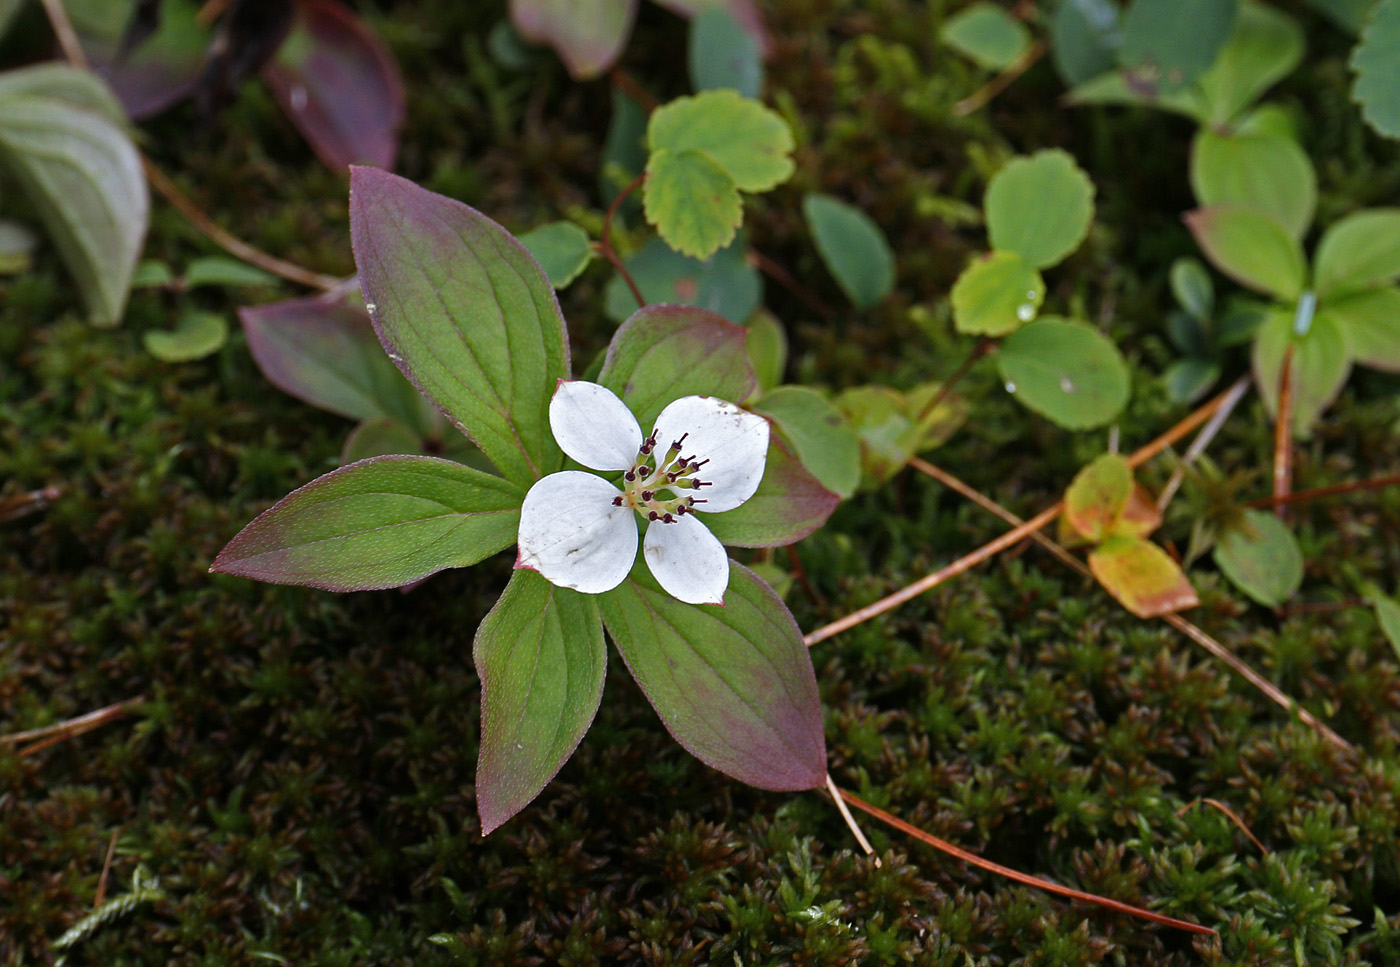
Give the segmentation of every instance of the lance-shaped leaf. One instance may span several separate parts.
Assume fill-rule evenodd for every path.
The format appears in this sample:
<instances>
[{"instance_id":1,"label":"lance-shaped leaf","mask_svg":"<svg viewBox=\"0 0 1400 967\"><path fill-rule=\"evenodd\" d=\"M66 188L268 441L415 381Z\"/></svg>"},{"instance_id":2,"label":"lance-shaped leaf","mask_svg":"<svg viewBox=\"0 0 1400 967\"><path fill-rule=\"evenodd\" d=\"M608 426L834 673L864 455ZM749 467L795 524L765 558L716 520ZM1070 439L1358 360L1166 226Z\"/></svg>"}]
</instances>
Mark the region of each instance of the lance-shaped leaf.
<instances>
[{"instance_id":1,"label":"lance-shaped leaf","mask_svg":"<svg viewBox=\"0 0 1400 967\"><path fill-rule=\"evenodd\" d=\"M620 396L647 432L663 408L672 401L688 395L712 396L740 404L757 390L757 379L747 354L747 331L704 309L660 304L639 310L614 334L598 382Z\"/></svg>"},{"instance_id":2,"label":"lance-shaped leaf","mask_svg":"<svg viewBox=\"0 0 1400 967\"><path fill-rule=\"evenodd\" d=\"M1228 579L1257 602L1270 607L1278 607L1295 594L1301 585L1305 573L1302 553L1292 533L1275 514L1258 510L1246 510L1237 524L1225 530L1219 535L1214 552L1214 560Z\"/></svg>"},{"instance_id":3,"label":"lance-shaped leaf","mask_svg":"<svg viewBox=\"0 0 1400 967\"><path fill-rule=\"evenodd\" d=\"M1286 301L1296 300L1303 291L1306 267L1301 248L1280 222L1256 211L1234 205L1220 205L1187 212L1184 219L1206 256L1219 270L1247 287Z\"/></svg>"},{"instance_id":4,"label":"lance-shaped leaf","mask_svg":"<svg viewBox=\"0 0 1400 967\"><path fill-rule=\"evenodd\" d=\"M631 32L638 0L510 0L510 16L515 28L527 39L553 47L574 79L581 80L598 76L615 62Z\"/></svg>"},{"instance_id":5,"label":"lance-shaped leaf","mask_svg":"<svg viewBox=\"0 0 1400 967\"><path fill-rule=\"evenodd\" d=\"M723 513L704 515L702 521L722 544L740 547L762 547L785 546L811 534L827 520L839 502L839 495L825 487L797 458L781 440L771 437L764 475L757 492L738 508Z\"/></svg>"},{"instance_id":6,"label":"lance-shaped leaf","mask_svg":"<svg viewBox=\"0 0 1400 967\"><path fill-rule=\"evenodd\" d=\"M794 619L770 587L746 568L732 561L724 605L687 605L665 593L641 564L620 586L598 597L608 632L632 673L674 739L703 762L745 783L774 791L799 791L823 785L826 771L823 728L816 682L809 655Z\"/></svg>"},{"instance_id":7,"label":"lance-shaped leaf","mask_svg":"<svg viewBox=\"0 0 1400 967\"><path fill-rule=\"evenodd\" d=\"M8 72L0 83L0 162L19 184L42 219L77 287L94 325L115 325L121 318L146 231L149 211L147 188L138 152L120 123L121 109L93 75L73 69L41 65Z\"/></svg>"},{"instance_id":8,"label":"lance-shaped leaf","mask_svg":"<svg viewBox=\"0 0 1400 967\"><path fill-rule=\"evenodd\" d=\"M844 498L853 494L860 480L860 452L859 439L840 410L815 390L799 386L785 386L766 394L752 409L769 417L792 444L797 456L821 483Z\"/></svg>"},{"instance_id":9,"label":"lance-shaped leaf","mask_svg":"<svg viewBox=\"0 0 1400 967\"><path fill-rule=\"evenodd\" d=\"M593 597L553 585L533 570L515 570L502 596L477 629L472 653L482 686L482 728L476 782L477 806L483 834L489 834L535 798L574 752L594 717L602 695L607 656L597 604Z\"/></svg>"},{"instance_id":10,"label":"lance-shaped leaf","mask_svg":"<svg viewBox=\"0 0 1400 967\"><path fill-rule=\"evenodd\" d=\"M392 168L398 149L398 131L404 119L405 105L403 83L394 60L384 44L361 19L339 3L328 0L297 0L293 25L285 41L261 73L276 99L319 157L328 166L340 172L350 163Z\"/></svg>"},{"instance_id":11,"label":"lance-shaped leaf","mask_svg":"<svg viewBox=\"0 0 1400 967\"><path fill-rule=\"evenodd\" d=\"M1270 312L1257 334L1253 345L1252 366L1257 388L1268 412L1277 416L1283 364L1291 344L1292 360L1290 388L1294 432L1304 438L1310 435L1312 426L1320 415L1339 395L1350 373L1351 357L1346 336L1336 318L1332 314L1320 313L1314 317L1306 334L1299 338L1294 335L1294 312L1285 310L1275 310Z\"/></svg>"},{"instance_id":12,"label":"lance-shaped leaf","mask_svg":"<svg viewBox=\"0 0 1400 967\"><path fill-rule=\"evenodd\" d=\"M239 309L240 318L252 356L265 377L279 389L314 406L351 419L364 420L387 419L426 432L423 398L387 357L364 309L342 301L310 297Z\"/></svg>"},{"instance_id":13,"label":"lance-shaped leaf","mask_svg":"<svg viewBox=\"0 0 1400 967\"><path fill-rule=\"evenodd\" d=\"M548 429L548 404L559 379L569 376L569 359L563 319L552 285L531 254L501 227L474 209L375 168L352 168L350 209L353 246L366 303L381 340L402 372L460 428L467 432L491 461L510 479L526 485L560 466L562 457Z\"/></svg>"},{"instance_id":14,"label":"lance-shaped leaf","mask_svg":"<svg viewBox=\"0 0 1400 967\"><path fill-rule=\"evenodd\" d=\"M870 308L886 297L892 289L895 281L895 263L894 254L883 232L875 222L861 210L838 199L826 195L810 193L803 198L803 213L823 261L854 306L859 309Z\"/></svg>"},{"instance_id":15,"label":"lance-shaped leaf","mask_svg":"<svg viewBox=\"0 0 1400 967\"><path fill-rule=\"evenodd\" d=\"M1400 208L1361 211L1343 218L1328 228L1321 238L1316 251L1315 286L1320 299L1362 291L1391 283L1400 275Z\"/></svg>"},{"instance_id":16,"label":"lance-shaped leaf","mask_svg":"<svg viewBox=\"0 0 1400 967\"><path fill-rule=\"evenodd\" d=\"M414 456L391 456L368 459L326 474L288 495L249 523L218 555L210 570L274 583L306 585L336 592L399 587L447 568L471 565L515 542L523 491L507 481L445 460Z\"/></svg>"},{"instance_id":17,"label":"lance-shaped leaf","mask_svg":"<svg viewBox=\"0 0 1400 967\"><path fill-rule=\"evenodd\" d=\"M1090 569L1103 586L1132 613L1143 618L1154 617L1197 606L1199 599L1178 564L1158 546L1140 538L1114 536L1099 545L1088 557Z\"/></svg>"}]
</instances>

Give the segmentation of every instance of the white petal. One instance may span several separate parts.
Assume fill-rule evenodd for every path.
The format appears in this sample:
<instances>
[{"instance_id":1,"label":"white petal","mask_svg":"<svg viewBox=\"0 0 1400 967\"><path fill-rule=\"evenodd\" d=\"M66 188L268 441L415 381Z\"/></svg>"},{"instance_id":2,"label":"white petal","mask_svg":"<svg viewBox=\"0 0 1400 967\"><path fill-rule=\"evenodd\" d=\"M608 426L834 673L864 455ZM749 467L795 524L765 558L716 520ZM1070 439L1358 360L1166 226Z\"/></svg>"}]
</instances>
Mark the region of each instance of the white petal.
<instances>
[{"instance_id":1,"label":"white petal","mask_svg":"<svg viewBox=\"0 0 1400 967\"><path fill-rule=\"evenodd\" d=\"M642 441L641 430L634 415L613 392L598 384L585 381L567 381L561 380L549 405L550 426L556 442L567 455L584 466L597 470L628 470L634 465Z\"/></svg>"},{"instance_id":2,"label":"white petal","mask_svg":"<svg viewBox=\"0 0 1400 967\"><path fill-rule=\"evenodd\" d=\"M769 424L764 418L715 397L689 396L676 400L665 407L656 419L657 450L662 453L684 434L689 434L682 444L682 456L711 461L699 469L697 478L714 483L695 494L707 502L696 508L704 512L720 512L734 509L751 497L759 486L764 473L769 442Z\"/></svg>"},{"instance_id":3,"label":"white petal","mask_svg":"<svg viewBox=\"0 0 1400 967\"><path fill-rule=\"evenodd\" d=\"M520 515L517 568L532 568L555 585L591 594L603 593L619 585L629 573L635 560L638 537L635 513L627 506L615 507L611 501L621 493L604 479L582 471L565 471L546 476L534 484L525 496Z\"/></svg>"},{"instance_id":4,"label":"white petal","mask_svg":"<svg viewBox=\"0 0 1400 967\"><path fill-rule=\"evenodd\" d=\"M694 604L721 604L729 579L729 563L727 554L718 539L694 516L685 515L668 524L660 521L650 523L644 541L644 556L651 571L664 590L684 602Z\"/></svg>"}]
</instances>

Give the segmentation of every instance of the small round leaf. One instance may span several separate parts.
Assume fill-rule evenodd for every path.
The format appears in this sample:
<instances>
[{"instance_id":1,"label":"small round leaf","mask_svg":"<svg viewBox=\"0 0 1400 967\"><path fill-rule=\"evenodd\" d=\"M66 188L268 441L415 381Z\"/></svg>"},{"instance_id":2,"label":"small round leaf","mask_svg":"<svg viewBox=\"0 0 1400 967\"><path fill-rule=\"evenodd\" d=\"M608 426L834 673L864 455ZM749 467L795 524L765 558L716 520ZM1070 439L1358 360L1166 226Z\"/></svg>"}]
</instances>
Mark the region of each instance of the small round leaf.
<instances>
[{"instance_id":1,"label":"small round leaf","mask_svg":"<svg viewBox=\"0 0 1400 967\"><path fill-rule=\"evenodd\" d=\"M1096 329L1084 323L1047 316L1025 326L1006 339L997 355L998 367L1008 389L1025 405L1067 429L1086 429L1110 424L1127 402L1130 388L1128 367L1114 344Z\"/></svg>"}]
</instances>

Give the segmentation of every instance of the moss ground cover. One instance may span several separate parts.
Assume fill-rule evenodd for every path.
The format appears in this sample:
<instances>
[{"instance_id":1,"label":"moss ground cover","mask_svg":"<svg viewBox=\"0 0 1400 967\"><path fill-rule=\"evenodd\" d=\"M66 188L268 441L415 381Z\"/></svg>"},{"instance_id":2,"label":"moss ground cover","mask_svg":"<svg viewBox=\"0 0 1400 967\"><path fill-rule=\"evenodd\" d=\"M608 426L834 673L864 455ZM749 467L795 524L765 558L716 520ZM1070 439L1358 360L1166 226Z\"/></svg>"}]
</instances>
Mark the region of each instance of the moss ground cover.
<instances>
[{"instance_id":1,"label":"moss ground cover","mask_svg":"<svg viewBox=\"0 0 1400 967\"><path fill-rule=\"evenodd\" d=\"M0 307L0 507L44 486L59 488L47 505L0 523L0 720L8 734L140 696L130 715L34 754L0 744L0 963L51 963L55 941L93 910L108 845L116 838L105 900L136 899L86 925L65 951L68 963L229 964L1291 964L1400 963L1400 667L1367 608L1331 609L1362 576L1393 590L1400 554L1400 492L1385 490L1303 505L1293 515L1306 560L1305 607L1275 613L1250 605L1209 569L1193 572L1203 605L1190 616L1356 744L1358 756L1336 750L1163 626L1141 621L1030 545L815 649L834 780L872 802L1003 864L1221 929L1218 944L1069 903L988 876L865 822L883 865L863 856L825 798L758 793L709 770L675 746L614 656L597 725L539 800L489 839L480 838L472 790L480 712L469 637L509 575L509 559L435 577L420 589L341 596L207 575L208 562L244 522L291 488L332 467L349 424L269 390L238 337L211 359L173 366L150 358L139 336L170 324L171 296L138 291L122 330L88 328L56 259L46 251L32 274L5 282ZM953 371L971 346L948 325L947 291L981 238L975 215L987 177L1009 154L1058 145L1072 152L1097 184L1099 215L1088 243L1047 280L1054 294L1106 328L1134 365L1134 396L1119 424L1128 449L1181 418L1155 377L1171 358L1162 330L1170 260L1193 249L1178 214L1192 206L1184 170L1190 127L1159 114L1061 108L1059 84L1043 63L978 113L952 113L981 75L935 43L947 4L782 0L770 6L769 98L798 134L794 181L749 203L751 241L831 305L843 305L802 226L800 196L815 189L855 201L887 232L900 262L896 296L871 310L823 316L771 282L766 302L789 328L796 379L837 388L875 381L903 387ZM402 2L374 17L404 67L411 97L400 172L523 231L572 210L591 209L610 96L605 81L576 86L550 56L514 73L486 53L502 5ZM330 274L351 272L343 179L322 169L261 89L252 88L210 128L188 108L148 125L150 151L222 225L268 250ZM924 478L909 474L843 505L826 528L796 547L809 584L788 595L799 624L809 630L899 588L1005 530L994 518ZM976 415L934 459L1025 517L1058 498L1075 472L1103 449L1103 435L1062 432L1009 401L984 362L961 385ZM1395 199L1400 153L1368 133L1347 101L1346 40L1309 18L1310 57L1280 92L1307 120L1324 216ZM1395 377L1360 375L1295 457L1297 490L1400 470ZM665 97L684 93L681 22L644 9L623 66ZM1252 397L1210 450L1219 465L1256 475L1250 495L1263 495L1272 428ZM562 296L581 368L608 341L599 264ZM212 250L178 215L158 205L147 254L177 264ZM1201 501L1187 488L1162 532L1183 545ZM226 312L233 304L208 291L172 297ZM1204 797L1227 804L1267 849L1262 850ZM1159 487L1170 469L1157 463L1140 478Z\"/></svg>"}]
</instances>

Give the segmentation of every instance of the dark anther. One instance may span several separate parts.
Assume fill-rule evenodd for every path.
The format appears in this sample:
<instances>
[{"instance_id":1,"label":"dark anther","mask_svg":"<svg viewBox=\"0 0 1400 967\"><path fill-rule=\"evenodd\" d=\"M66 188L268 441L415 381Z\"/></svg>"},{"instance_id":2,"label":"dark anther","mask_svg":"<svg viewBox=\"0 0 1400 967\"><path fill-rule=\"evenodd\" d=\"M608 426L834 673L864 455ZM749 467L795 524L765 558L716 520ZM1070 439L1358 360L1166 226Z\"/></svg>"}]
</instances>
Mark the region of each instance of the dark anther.
<instances>
[{"instance_id":1,"label":"dark anther","mask_svg":"<svg viewBox=\"0 0 1400 967\"><path fill-rule=\"evenodd\" d=\"M694 469L698 469L709 462L710 462L710 458L704 460L693 464Z\"/></svg>"},{"instance_id":2,"label":"dark anther","mask_svg":"<svg viewBox=\"0 0 1400 967\"><path fill-rule=\"evenodd\" d=\"M659 514L655 511L651 511L649 514L648 519L652 521L658 520Z\"/></svg>"},{"instance_id":3,"label":"dark anther","mask_svg":"<svg viewBox=\"0 0 1400 967\"><path fill-rule=\"evenodd\" d=\"M641 499L644 501L648 501L652 500L654 496L654 492L649 490L644 490L641 494Z\"/></svg>"},{"instance_id":4,"label":"dark anther","mask_svg":"<svg viewBox=\"0 0 1400 967\"><path fill-rule=\"evenodd\" d=\"M676 512L677 516L684 516L688 511L688 507L683 504L678 506Z\"/></svg>"},{"instance_id":5,"label":"dark anther","mask_svg":"<svg viewBox=\"0 0 1400 967\"><path fill-rule=\"evenodd\" d=\"M679 450L684 441L688 436L688 431L678 440L674 441L671 445L672 449Z\"/></svg>"},{"instance_id":6,"label":"dark anther","mask_svg":"<svg viewBox=\"0 0 1400 967\"><path fill-rule=\"evenodd\" d=\"M668 523L672 523L676 521L670 513L666 513L662 518L663 522Z\"/></svg>"},{"instance_id":7,"label":"dark anther","mask_svg":"<svg viewBox=\"0 0 1400 967\"><path fill-rule=\"evenodd\" d=\"M623 496L619 496L614 498L612 502L613 506L623 506Z\"/></svg>"},{"instance_id":8,"label":"dark anther","mask_svg":"<svg viewBox=\"0 0 1400 967\"><path fill-rule=\"evenodd\" d=\"M635 470L628 470L624 475L625 479L630 482L636 480Z\"/></svg>"}]
</instances>

